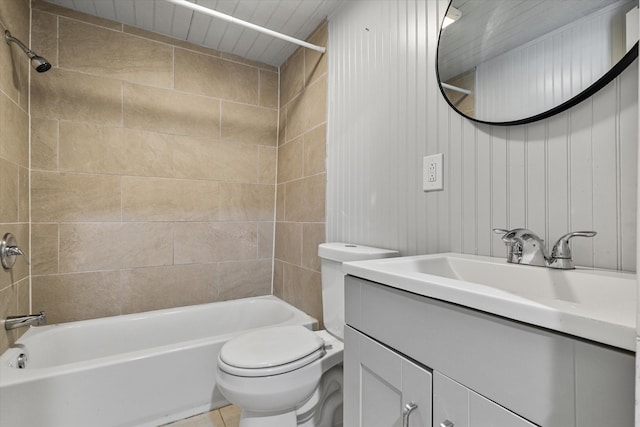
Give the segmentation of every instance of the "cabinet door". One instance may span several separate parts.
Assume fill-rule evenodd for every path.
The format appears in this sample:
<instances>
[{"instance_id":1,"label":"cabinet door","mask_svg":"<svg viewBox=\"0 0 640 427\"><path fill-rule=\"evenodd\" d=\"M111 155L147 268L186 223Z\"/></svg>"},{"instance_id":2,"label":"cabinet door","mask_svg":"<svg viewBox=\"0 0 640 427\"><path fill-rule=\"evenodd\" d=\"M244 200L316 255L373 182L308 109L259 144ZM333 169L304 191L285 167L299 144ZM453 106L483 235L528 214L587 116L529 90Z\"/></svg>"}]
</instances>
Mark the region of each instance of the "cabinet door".
<instances>
[{"instance_id":1,"label":"cabinet door","mask_svg":"<svg viewBox=\"0 0 640 427\"><path fill-rule=\"evenodd\" d=\"M434 418L433 427L535 427L535 425L467 388L436 371L434 375L433 395L434 403Z\"/></svg>"},{"instance_id":2,"label":"cabinet door","mask_svg":"<svg viewBox=\"0 0 640 427\"><path fill-rule=\"evenodd\" d=\"M408 416L408 427L430 427L432 423L432 377L429 371L405 358L388 348L346 326L345 330L344 381L344 425L352 427L401 427L403 423L403 411L407 404L416 404L415 408Z\"/></svg>"}]
</instances>

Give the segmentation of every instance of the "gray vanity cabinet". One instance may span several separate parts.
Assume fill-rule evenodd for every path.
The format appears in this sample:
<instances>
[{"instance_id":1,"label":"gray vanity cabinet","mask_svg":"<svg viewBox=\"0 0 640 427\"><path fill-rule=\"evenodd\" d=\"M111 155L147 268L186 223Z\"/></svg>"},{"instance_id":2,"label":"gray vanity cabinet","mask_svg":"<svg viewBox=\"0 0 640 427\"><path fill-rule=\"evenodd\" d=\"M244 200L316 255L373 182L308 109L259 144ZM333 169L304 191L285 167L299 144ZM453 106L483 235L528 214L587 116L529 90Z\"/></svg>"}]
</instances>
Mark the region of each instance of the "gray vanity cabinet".
<instances>
[{"instance_id":1,"label":"gray vanity cabinet","mask_svg":"<svg viewBox=\"0 0 640 427\"><path fill-rule=\"evenodd\" d=\"M398 427L402 425L401 409L412 400L419 404L409 418L409 427L594 427L613 426L630 427L634 425L635 355L631 352L525 324L348 275L346 282L345 366L345 427Z\"/></svg>"},{"instance_id":2,"label":"gray vanity cabinet","mask_svg":"<svg viewBox=\"0 0 640 427\"><path fill-rule=\"evenodd\" d=\"M403 425L403 416L407 418L406 425L427 427L431 425L432 415L432 373L397 353L351 328L345 327L345 340L348 344L344 356L345 376L344 391L345 395L344 426L375 427L399 427ZM416 406L409 411L407 405Z\"/></svg>"}]
</instances>

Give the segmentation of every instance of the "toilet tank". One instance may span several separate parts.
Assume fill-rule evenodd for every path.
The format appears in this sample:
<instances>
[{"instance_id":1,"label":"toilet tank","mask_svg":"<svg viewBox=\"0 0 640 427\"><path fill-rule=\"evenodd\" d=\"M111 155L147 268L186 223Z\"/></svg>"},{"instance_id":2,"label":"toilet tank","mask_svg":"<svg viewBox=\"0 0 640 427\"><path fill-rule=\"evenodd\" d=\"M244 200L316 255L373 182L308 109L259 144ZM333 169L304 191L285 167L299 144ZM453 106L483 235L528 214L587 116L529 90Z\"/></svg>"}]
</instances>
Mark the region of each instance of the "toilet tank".
<instances>
[{"instance_id":1,"label":"toilet tank","mask_svg":"<svg viewBox=\"0 0 640 427\"><path fill-rule=\"evenodd\" d=\"M345 301L344 288L345 275L342 268L342 262L357 261L394 257L399 255L399 251L336 242L319 244L318 254L321 259L323 318L325 329L330 333L340 339L344 339L344 326L345 320L344 305Z\"/></svg>"}]
</instances>

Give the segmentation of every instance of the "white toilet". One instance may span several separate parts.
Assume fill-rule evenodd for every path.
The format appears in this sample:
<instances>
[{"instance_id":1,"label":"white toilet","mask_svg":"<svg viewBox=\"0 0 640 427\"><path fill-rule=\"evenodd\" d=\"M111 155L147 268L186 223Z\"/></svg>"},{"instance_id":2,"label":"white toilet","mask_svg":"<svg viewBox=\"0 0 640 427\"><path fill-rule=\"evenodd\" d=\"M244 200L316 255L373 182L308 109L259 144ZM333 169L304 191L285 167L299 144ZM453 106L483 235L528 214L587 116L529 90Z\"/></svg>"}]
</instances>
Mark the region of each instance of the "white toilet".
<instances>
[{"instance_id":1,"label":"white toilet","mask_svg":"<svg viewBox=\"0 0 640 427\"><path fill-rule=\"evenodd\" d=\"M229 401L242 409L240 427L333 427L342 425L342 372L344 325L344 275L341 262L383 258L397 256L397 251L340 243L324 243L319 246L318 253L321 259L323 313L326 330L312 331L302 326L287 326L266 328L246 333L230 340L223 346L218 357L217 384L221 392Z\"/></svg>"}]
</instances>

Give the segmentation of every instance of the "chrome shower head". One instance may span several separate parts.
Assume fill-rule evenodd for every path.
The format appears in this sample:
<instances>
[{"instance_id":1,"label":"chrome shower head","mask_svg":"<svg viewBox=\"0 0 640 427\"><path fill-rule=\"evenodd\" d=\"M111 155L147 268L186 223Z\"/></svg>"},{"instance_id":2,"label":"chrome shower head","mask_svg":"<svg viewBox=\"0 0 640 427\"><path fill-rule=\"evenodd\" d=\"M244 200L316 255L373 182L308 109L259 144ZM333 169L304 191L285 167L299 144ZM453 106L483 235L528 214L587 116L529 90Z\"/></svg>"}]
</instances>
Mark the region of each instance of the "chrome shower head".
<instances>
[{"instance_id":1,"label":"chrome shower head","mask_svg":"<svg viewBox=\"0 0 640 427\"><path fill-rule=\"evenodd\" d=\"M38 55L30 49L23 44L20 40L12 36L8 30L5 30L5 38L7 41L7 43L12 42L18 45L25 53L29 58L31 62L31 66L38 72L40 73L48 71L51 67L51 64L44 58Z\"/></svg>"}]
</instances>

